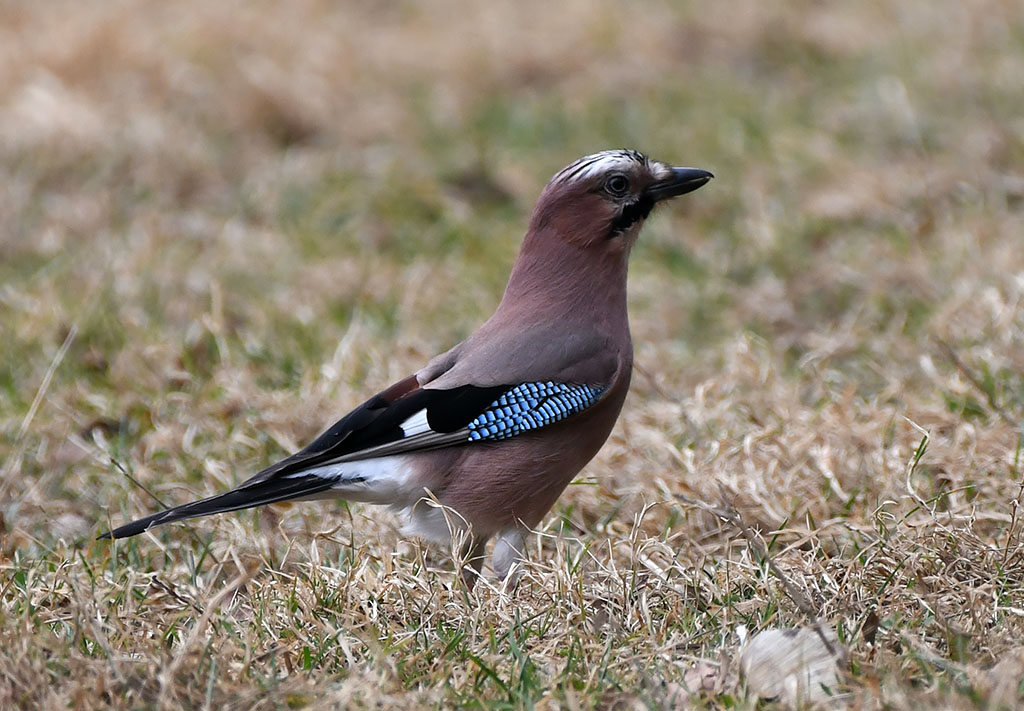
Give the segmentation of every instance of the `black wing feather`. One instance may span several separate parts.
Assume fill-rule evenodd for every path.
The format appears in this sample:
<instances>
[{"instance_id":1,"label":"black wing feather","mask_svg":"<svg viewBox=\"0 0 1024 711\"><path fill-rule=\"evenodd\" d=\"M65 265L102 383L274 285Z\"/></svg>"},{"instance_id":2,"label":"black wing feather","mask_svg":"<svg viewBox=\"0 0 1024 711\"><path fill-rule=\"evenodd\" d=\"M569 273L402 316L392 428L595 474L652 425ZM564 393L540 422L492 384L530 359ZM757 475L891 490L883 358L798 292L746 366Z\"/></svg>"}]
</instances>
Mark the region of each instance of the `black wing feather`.
<instances>
[{"instance_id":1,"label":"black wing feather","mask_svg":"<svg viewBox=\"0 0 1024 711\"><path fill-rule=\"evenodd\" d=\"M402 441L406 437L400 424L421 410L426 410L428 424L434 432L441 434L453 433L463 428L499 397L514 386L508 385L485 387L466 385L446 390L417 388L390 402L386 397L386 391L368 400L330 427L305 448L260 472L246 483L255 482L299 472L346 457L353 458L359 453ZM409 438L409 449L416 448L413 438ZM435 446L453 443L442 440Z\"/></svg>"}]
</instances>

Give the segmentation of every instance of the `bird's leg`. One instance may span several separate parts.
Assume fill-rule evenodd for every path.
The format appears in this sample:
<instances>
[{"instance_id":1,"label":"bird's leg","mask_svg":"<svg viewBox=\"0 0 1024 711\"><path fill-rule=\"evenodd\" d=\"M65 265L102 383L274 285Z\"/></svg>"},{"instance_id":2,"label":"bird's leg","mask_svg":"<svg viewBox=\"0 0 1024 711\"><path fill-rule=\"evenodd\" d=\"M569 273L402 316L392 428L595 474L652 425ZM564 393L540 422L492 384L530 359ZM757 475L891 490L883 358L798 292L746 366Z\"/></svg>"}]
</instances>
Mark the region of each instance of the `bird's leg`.
<instances>
[{"instance_id":1,"label":"bird's leg","mask_svg":"<svg viewBox=\"0 0 1024 711\"><path fill-rule=\"evenodd\" d=\"M497 576L504 581L505 590L510 590L515 587L523 571L522 566L518 564L523 560L525 549L525 534L528 529L519 527L501 532L492 555L492 564Z\"/></svg>"},{"instance_id":2,"label":"bird's leg","mask_svg":"<svg viewBox=\"0 0 1024 711\"><path fill-rule=\"evenodd\" d=\"M469 534L461 549L457 562L460 568L460 575L470 592L480 576L485 554L485 548L488 538L475 536Z\"/></svg>"}]
</instances>

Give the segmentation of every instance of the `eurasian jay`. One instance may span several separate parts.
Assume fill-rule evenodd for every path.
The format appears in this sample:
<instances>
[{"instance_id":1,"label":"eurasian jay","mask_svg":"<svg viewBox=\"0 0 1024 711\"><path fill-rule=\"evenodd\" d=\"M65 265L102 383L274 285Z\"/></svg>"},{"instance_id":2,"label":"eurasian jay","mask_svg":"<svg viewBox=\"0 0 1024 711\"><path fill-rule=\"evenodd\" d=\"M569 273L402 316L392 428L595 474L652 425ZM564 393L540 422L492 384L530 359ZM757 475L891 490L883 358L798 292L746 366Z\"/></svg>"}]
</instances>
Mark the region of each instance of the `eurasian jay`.
<instances>
[{"instance_id":1,"label":"eurasian jay","mask_svg":"<svg viewBox=\"0 0 1024 711\"><path fill-rule=\"evenodd\" d=\"M696 190L714 177L709 171L665 165L633 150L611 150L583 157L557 173L542 191L500 303L491 318L463 342L433 359L416 373L388 387L343 417L304 449L272 465L230 491L153 514L103 534L101 538L125 538L173 521L291 500L342 499L388 505L404 513L407 532L441 544L451 542L453 526L469 536L464 554L479 573L486 543L497 535L492 561L495 574L504 579L524 552L524 534L537 525L564 489L605 443L621 410L630 381L633 360L626 297L627 259L645 220L657 203Z\"/></svg>"}]
</instances>

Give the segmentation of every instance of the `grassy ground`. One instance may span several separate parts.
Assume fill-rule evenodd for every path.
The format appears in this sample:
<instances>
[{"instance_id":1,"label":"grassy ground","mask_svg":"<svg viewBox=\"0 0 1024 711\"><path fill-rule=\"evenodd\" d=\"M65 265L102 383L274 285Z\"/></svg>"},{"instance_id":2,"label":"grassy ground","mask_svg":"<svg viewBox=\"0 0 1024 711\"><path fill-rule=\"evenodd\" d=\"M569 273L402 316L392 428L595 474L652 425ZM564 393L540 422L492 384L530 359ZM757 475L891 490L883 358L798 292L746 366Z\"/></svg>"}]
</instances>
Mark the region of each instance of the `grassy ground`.
<instances>
[{"instance_id":1,"label":"grassy ground","mask_svg":"<svg viewBox=\"0 0 1024 711\"><path fill-rule=\"evenodd\" d=\"M475 8L456 3L120 1L0 4L0 705L4 708L659 708L699 659L728 667L738 651L737 627L797 626L809 621L735 527L707 510L726 500L768 547L777 566L851 649L852 703L867 708L1001 708L1024 702L1024 524L1021 520L1024 384L1024 9L1016 2L552 3L536 0ZM322 503L218 517L113 544L93 540L109 524L226 488L305 442L346 409L468 334L496 303L534 198L551 173L585 152L633 146L661 159L712 169L719 179L652 218L635 253L630 291L638 374L616 432L532 540L532 563L515 593L460 587L444 554L401 539L388 512ZM694 702L715 708L752 707L756 702L733 687Z\"/></svg>"}]
</instances>

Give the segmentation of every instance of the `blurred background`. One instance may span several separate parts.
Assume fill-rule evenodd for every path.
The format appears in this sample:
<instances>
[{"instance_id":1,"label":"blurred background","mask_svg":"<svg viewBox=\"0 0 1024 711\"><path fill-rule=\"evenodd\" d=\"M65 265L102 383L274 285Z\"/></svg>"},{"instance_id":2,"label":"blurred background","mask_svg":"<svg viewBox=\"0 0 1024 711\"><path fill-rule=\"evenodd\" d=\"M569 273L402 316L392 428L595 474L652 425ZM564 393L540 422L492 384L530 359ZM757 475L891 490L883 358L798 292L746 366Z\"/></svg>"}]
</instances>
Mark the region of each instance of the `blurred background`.
<instances>
[{"instance_id":1,"label":"blurred background","mask_svg":"<svg viewBox=\"0 0 1024 711\"><path fill-rule=\"evenodd\" d=\"M403 2L90 2L0 3L0 559L13 571L77 557L110 567L110 585L124 587L131 570L152 570L206 595L184 561L198 545L183 526L162 530L119 557L90 538L113 522L226 488L301 445L349 408L469 334L496 305L536 195L553 172L585 153L631 147L664 161L710 169L718 179L651 218L633 255L630 304L638 364L633 391L612 441L559 503L551 526L585 541L609 541L606 562L628 555L630 531L678 538L666 569L690 570L743 548L706 510L670 504L680 495L714 502L721 485L753 526L794 542L811 578L830 557L894 522L922 516L887 576L862 560L821 595L852 630L902 581L929 577L905 560L971 559L980 567L926 615L907 598L887 602L946 650L946 628L928 628L946 610L981 665L1011 648L1020 617L999 617L998 604L1021 576L1021 560L982 596L992 550L1014 546L1024 399L1024 8L1015 1L790 2ZM416 562L389 514L314 504L279 512L234 515L193 525L210 550L248 553L273 566L314 559L309 537L340 524L382 571ZM968 615L979 596L998 602L985 620ZM942 510L950 537L932 525Z\"/></svg>"}]
</instances>

